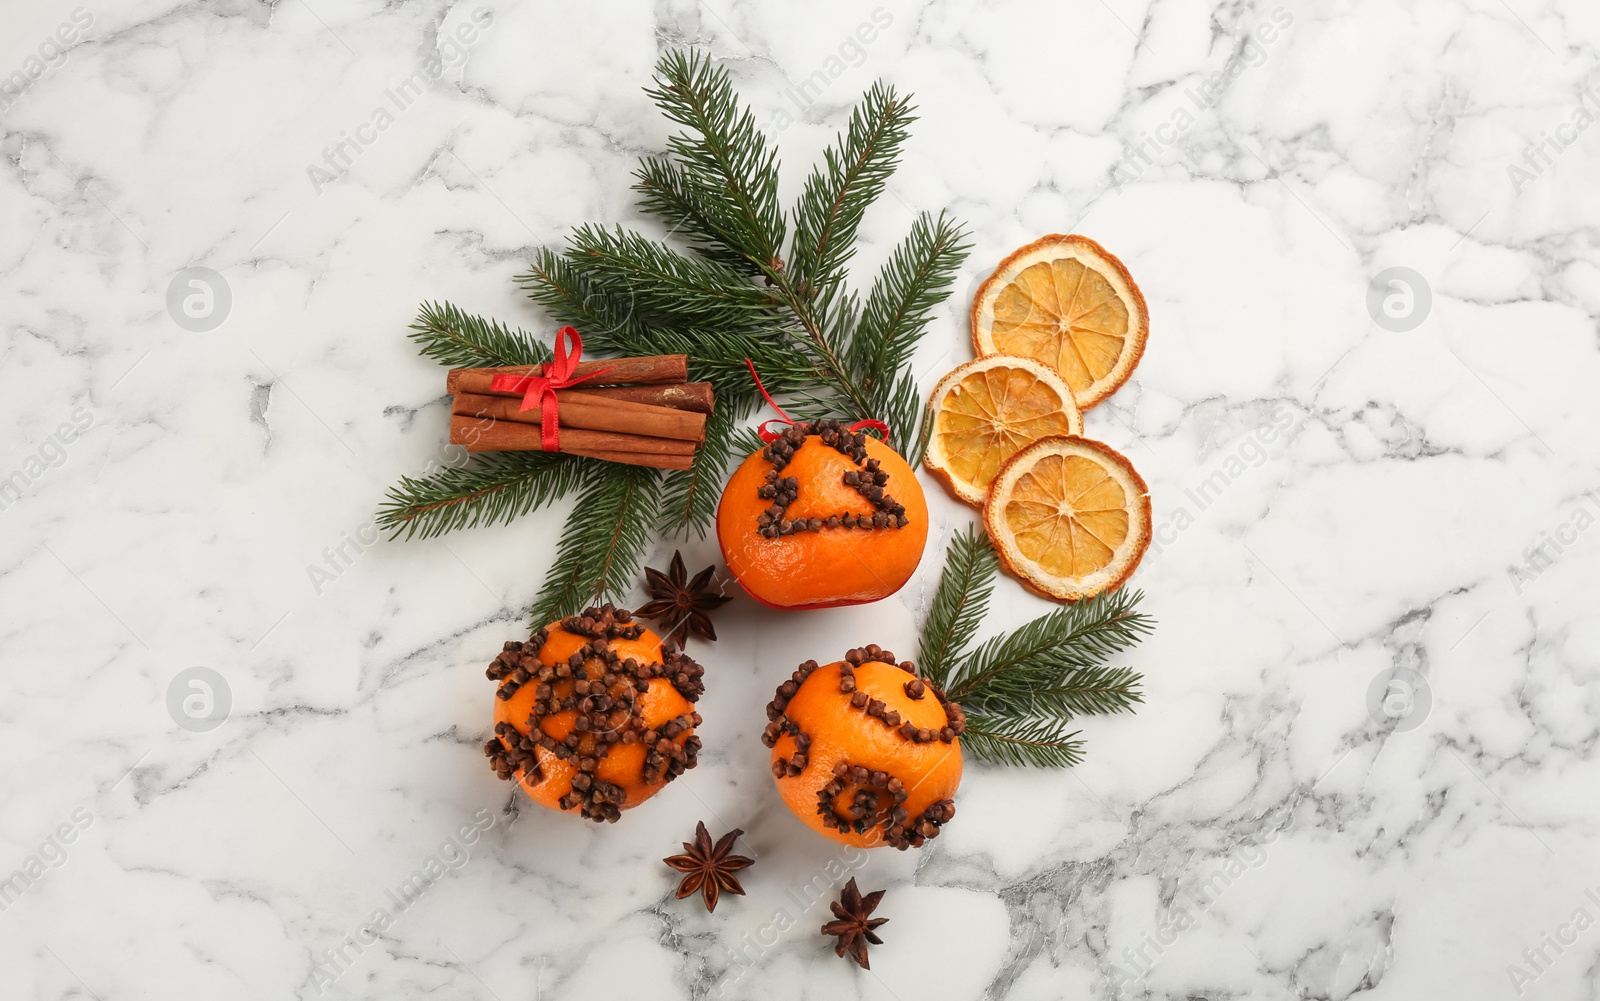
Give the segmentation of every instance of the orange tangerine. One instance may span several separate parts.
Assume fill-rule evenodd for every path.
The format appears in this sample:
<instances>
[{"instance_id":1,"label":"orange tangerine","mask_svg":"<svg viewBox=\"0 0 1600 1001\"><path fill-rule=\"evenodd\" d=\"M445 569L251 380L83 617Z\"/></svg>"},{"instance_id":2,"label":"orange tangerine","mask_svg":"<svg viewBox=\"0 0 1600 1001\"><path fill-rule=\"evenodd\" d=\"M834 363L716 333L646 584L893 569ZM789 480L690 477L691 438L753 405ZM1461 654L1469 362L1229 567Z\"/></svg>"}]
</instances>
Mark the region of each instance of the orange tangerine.
<instances>
[{"instance_id":1,"label":"orange tangerine","mask_svg":"<svg viewBox=\"0 0 1600 1001\"><path fill-rule=\"evenodd\" d=\"M616 821L621 811L639 805L696 763L700 742L693 729L702 721L693 704L703 691L701 666L634 620L627 611L604 605L550 624L524 643L509 642L487 671L489 679L499 682L494 710L495 735L484 747L494 769L504 779L515 779L534 803L556 810L573 811L595 821Z\"/></svg>"}]
</instances>

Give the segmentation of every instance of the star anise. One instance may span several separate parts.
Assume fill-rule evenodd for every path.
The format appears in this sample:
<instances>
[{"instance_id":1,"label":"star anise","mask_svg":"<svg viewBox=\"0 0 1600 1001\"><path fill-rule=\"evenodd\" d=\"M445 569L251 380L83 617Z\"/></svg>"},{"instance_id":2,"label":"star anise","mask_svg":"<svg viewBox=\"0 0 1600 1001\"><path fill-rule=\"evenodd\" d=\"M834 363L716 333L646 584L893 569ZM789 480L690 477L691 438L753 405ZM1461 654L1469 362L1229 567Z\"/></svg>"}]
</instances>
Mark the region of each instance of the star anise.
<instances>
[{"instance_id":1,"label":"star anise","mask_svg":"<svg viewBox=\"0 0 1600 1001\"><path fill-rule=\"evenodd\" d=\"M743 856L730 854L736 839L744 833L741 829L735 829L713 844L705 824L699 822L694 842L682 842L685 853L665 858L664 862L672 868L685 874L676 892L677 899L682 899L701 891L707 911L714 911L722 891L744 896L743 888L734 873L751 865L753 860Z\"/></svg>"},{"instance_id":2,"label":"star anise","mask_svg":"<svg viewBox=\"0 0 1600 1001\"><path fill-rule=\"evenodd\" d=\"M675 551L667 573L646 566L645 572L653 600L635 611L638 616L656 621L669 632L669 637L682 649L690 632L713 642L717 638L709 614L730 600L714 582L715 566L707 566L690 581L680 552Z\"/></svg>"},{"instance_id":3,"label":"star anise","mask_svg":"<svg viewBox=\"0 0 1600 1001\"><path fill-rule=\"evenodd\" d=\"M820 933L837 937L835 948L836 955L842 957L847 953L862 969L869 969L867 943L881 945L882 941L873 930L886 923L890 919L869 917L884 895L884 890L875 891L863 898L853 877L844 888L840 902L830 903L830 908L837 919L822 926Z\"/></svg>"}]
</instances>

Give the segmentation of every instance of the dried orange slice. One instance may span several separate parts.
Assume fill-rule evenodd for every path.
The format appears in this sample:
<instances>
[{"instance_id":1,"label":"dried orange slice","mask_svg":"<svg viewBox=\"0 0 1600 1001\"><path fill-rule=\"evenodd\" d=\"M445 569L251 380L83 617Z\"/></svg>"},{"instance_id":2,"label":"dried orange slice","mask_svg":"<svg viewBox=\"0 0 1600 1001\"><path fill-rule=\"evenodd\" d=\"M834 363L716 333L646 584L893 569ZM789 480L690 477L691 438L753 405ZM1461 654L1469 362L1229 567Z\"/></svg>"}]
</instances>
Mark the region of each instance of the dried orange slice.
<instances>
[{"instance_id":1,"label":"dried orange slice","mask_svg":"<svg viewBox=\"0 0 1600 1001\"><path fill-rule=\"evenodd\" d=\"M1146 300L1120 260L1090 239L1075 235L1050 235L1024 246L1005 259L975 295L971 313L974 341L979 355L1004 354L1031 357L1056 371L1072 389L1080 410L1088 410L1124 384L1144 352L1148 327Z\"/></svg>"},{"instance_id":2,"label":"dried orange slice","mask_svg":"<svg viewBox=\"0 0 1600 1001\"><path fill-rule=\"evenodd\" d=\"M1148 546L1152 525L1147 486L1125 457L1104 444L1074 435L1043 438L1011 457L994 480L985 509L985 523L1003 565L1033 591L1061 600L1079 600L1119 586L1129 577Z\"/></svg>"},{"instance_id":3,"label":"dried orange slice","mask_svg":"<svg viewBox=\"0 0 1600 1001\"><path fill-rule=\"evenodd\" d=\"M981 506L991 483L1006 460L1032 442L1051 435L1082 435L1082 418L1069 386L1053 371L1030 359L995 354L957 367L936 386L930 398L931 434L924 462L962 501Z\"/></svg>"}]
</instances>

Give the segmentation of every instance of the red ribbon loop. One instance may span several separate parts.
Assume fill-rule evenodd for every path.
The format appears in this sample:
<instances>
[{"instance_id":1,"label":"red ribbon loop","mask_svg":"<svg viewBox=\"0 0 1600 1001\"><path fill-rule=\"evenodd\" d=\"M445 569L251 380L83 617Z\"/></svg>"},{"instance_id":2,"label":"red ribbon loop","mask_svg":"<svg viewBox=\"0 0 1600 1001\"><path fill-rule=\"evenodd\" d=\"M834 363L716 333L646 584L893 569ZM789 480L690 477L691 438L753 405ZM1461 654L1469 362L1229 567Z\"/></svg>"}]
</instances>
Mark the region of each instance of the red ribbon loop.
<instances>
[{"instance_id":1,"label":"red ribbon loop","mask_svg":"<svg viewBox=\"0 0 1600 1001\"><path fill-rule=\"evenodd\" d=\"M541 408L541 447L545 452L559 451L559 409L555 391L582 383L609 371L610 367L594 371L580 377L575 375L582 353L582 338L575 328L567 326L559 330L555 339L554 360L541 366L539 374L504 373L495 375L491 381L491 391L499 393L520 392L524 394L519 410L526 411L537 407Z\"/></svg>"},{"instance_id":2,"label":"red ribbon loop","mask_svg":"<svg viewBox=\"0 0 1600 1001\"><path fill-rule=\"evenodd\" d=\"M763 442L771 442L782 436L782 432L769 429L768 424L781 423L793 426L797 423L775 402L765 389L752 361L747 357L745 361L760 394L779 416L762 422L757 428L757 435ZM853 433L864 429L877 431L887 445L889 441L889 427L883 421L875 419L862 419L848 426L848 430Z\"/></svg>"}]
</instances>

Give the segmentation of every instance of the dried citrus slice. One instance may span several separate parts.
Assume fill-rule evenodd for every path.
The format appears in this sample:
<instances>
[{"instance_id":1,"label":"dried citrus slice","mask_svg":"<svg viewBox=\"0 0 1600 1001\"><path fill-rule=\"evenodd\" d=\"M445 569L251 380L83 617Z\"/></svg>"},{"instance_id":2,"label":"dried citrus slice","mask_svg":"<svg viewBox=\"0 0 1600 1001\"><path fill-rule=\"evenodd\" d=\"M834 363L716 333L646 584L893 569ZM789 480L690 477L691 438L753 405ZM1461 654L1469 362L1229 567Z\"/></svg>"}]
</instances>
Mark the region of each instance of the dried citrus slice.
<instances>
[{"instance_id":1,"label":"dried citrus slice","mask_svg":"<svg viewBox=\"0 0 1600 1001\"><path fill-rule=\"evenodd\" d=\"M1050 235L1024 246L1005 259L975 295L971 315L974 340L979 355L1004 354L1030 357L1057 371L1072 389L1080 410L1088 410L1124 384L1144 352L1149 317L1143 295L1121 262L1094 241L1078 235Z\"/></svg>"},{"instance_id":2,"label":"dried citrus slice","mask_svg":"<svg viewBox=\"0 0 1600 1001\"><path fill-rule=\"evenodd\" d=\"M1079 600L1122 585L1149 546L1151 515L1147 486L1125 457L1102 443L1075 436L1057 436L1039 440L1013 456L994 479L985 509L985 523L1003 565L1033 591L1062 600Z\"/></svg>"},{"instance_id":3,"label":"dried citrus slice","mask_svg":"<svg viewBox=\"0 0 1600 1001\"><path fill-rule=\"evenodd\" d=\"M1082 435L1082 418L1069 387L1055 372L1033 360L1003 355L992 355L957 367L940 381L930 397L931 434L924 464L944 481L959 498L973 505L982 505L992 481L1006 460L1032 442L1051 435Z\"/></svg>"}]
</instances>

